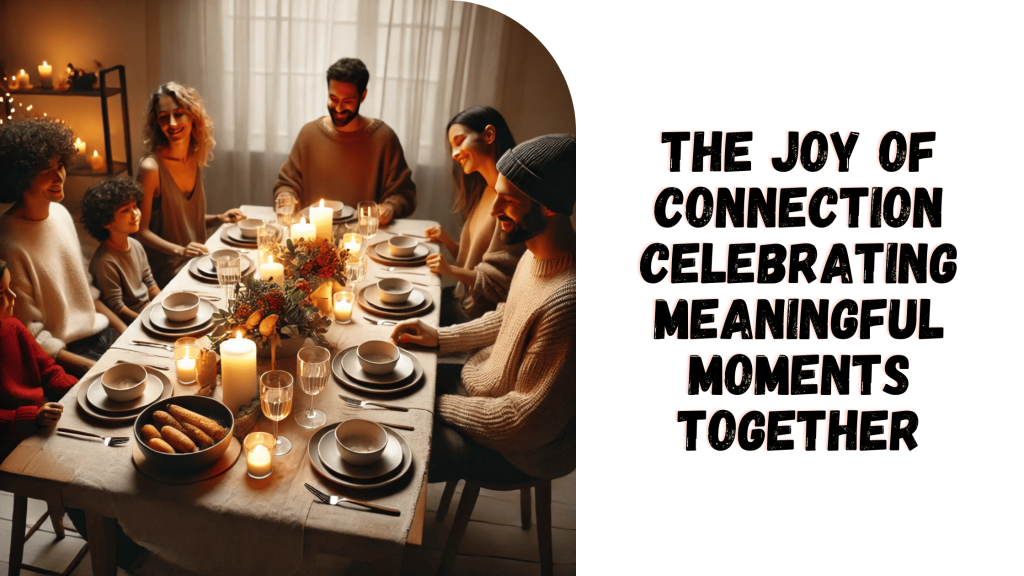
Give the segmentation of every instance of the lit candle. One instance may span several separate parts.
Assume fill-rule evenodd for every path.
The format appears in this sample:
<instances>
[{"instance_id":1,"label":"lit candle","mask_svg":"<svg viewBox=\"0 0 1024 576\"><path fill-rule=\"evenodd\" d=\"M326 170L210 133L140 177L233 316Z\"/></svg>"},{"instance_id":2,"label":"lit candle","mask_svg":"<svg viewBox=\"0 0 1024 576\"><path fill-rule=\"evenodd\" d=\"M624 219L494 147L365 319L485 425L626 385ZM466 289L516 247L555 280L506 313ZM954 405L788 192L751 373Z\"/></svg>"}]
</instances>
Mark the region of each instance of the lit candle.
<instances>
[{"instance_id":1,"label":"lit candle","mask_svg":"<svg viewBox=\"0 0 1024 576\"><path fill-rule=\"evenodd\" d=\"M335 293L333 297L334 303L334 310L335 320L340 323L347 323L351 321L351 317L354 305L354 294L350 291L345 290Z\"/></svg>"},{"instance_id":2,"label":"lit candle","mask_svg":"<svg viewBox=\"0 0 1024 576\"><path fill-rule=\"evenodd\" d=\"M29 77L23 68L19 73L17 77L18 83L19 83L18 88L24 90L29 89L31 85Z\"/></svg>"},{"instance_id":3,"label":"lit candle","mask_svg":"<svg viewBox=\"0 0 1024 576\"><path fill-rule=\"evenodd\" d=\"M193 383L196 379L196 361L194 358L184 357L177 360L176 365L177 376L180 383Z\"/></svg>"},{"instance_id":4,"label":"lit candle","mask_svg":"<svg viewBox=\"0 0 1024 576\"><path fill-rule=\"evenodd\" d=\"M10 77L5 77L6 87L10 90L18 90L18 81L16 76L12 74Z\"/></svg>"},{"instance_id":5,"label":"lit candle","mask_svg":"<svg viewBox=\"0 0 1024 576\"><path fill-rule=\"evenodd\" d=\"M310 207L310 221L316 230L316 237L328 240L333 243L333 209L329 207L324 207L324 200L321 200L319 207L313 206Z\"/></svg>"},{"instance_id":6,"label":"lit candle","mask_svg":"<svg viewBox=\"0 0 1024 576\"><path fill-rule=\"evenodd\" d=\"M41 83L43 89L53 89L52 78L52 66L50 65L44 60L43 64L38 67Z\"/></svg>"},{"instance_id":7,"label":"lit candle","mask_svg":"<svg viewBox=\"0 0 1024 576\"><path fill-rule=\"evenodd\" d=\"M234 339L227 339L221 345L221 360L223 395L223 402L233 413L238 411L240 407L247 407L258 394L258 386L256 368L256 345L253 341L242 338L240 331Z\"/></svg>"},{"instance_id":8,"label":"lit candle","mask_svg":"<svg viewBox=\"0 0 1024 576\"><path fill-rule=\"evenodd\" d=\"M246 451L247 471L250 476L257 479L261 479L270 475L272 471L273 455L271 448L275 446L276 440L272 434L265 432L253 432L245 437L243 444Z\"/></svg>"},{"instance_id":9,"label":"lit candle","mask_svg":"<svg viewBox=\"0 0 1024 576\"><path fill-rule=\"evenodd\" d=\"M284 273L283 264L273 262L273 255L268 255L266 262L261 264L259 268L259 272L261 279L265 282L272 282L283 286Z\"/></svg>"},{"instance_id":10,"label":"lit candle","mask_svg":"<svg viewBox=\"0 0 1024 576\"><path fill-rule=\"evenodd\" d=\"M98 150L94 150L94 154L89 158L89 163L93 171L97 173L105 171L105 163L103 157L98 154Z\"/></svg>"},{"instance_id":11,"label":"lit candle","mask_svg":"<svg viewBox=\"0 0 1024 576\"><path fill-rule=\"evenodd\" d=\"M345 233L342 242L343 244L343 248L349 251L349 258L358 258L361 250L363 237L358 233Z\"/></svg>"},{"instance_id":12,"label":"lit candle","mask_svg":"<svg viewBox=\"0 0 1024 576\"><path fill-rule=\"evenodd\" d=\"M78 153L84 155L86 151L86 143L79 138L76 138L75 147Z\"/></svg>"},{"instance_id":13,"label":"lit candle","mask_svg":"<svg viewBox=\"0 0 1024 576\"><path fill-rule=\"evenodd\" d=\"M299 223L293 224L291 227L291 238L294 243L301 239L311 240L316 238L316 229L314 225L306 223L305 217L302 217Z\"/></svg>"}]
</instances>

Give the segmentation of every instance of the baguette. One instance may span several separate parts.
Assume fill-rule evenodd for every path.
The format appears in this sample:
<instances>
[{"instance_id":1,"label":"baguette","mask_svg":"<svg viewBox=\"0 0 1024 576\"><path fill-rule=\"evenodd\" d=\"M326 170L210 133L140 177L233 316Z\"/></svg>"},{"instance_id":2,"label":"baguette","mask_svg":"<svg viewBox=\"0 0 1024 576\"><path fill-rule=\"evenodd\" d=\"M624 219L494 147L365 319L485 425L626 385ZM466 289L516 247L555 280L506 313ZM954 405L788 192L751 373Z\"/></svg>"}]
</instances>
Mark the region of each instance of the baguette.
<instances>
[{"instance_id":1,"label":"baguette","mask_svg":"<svg viewBox=\"0 0 1024 576\"><path fill-rule=\"evenodd\" d=\"M220 440L227 434L227 430L211 419L186 409L173 405L169 405L168 408L174 418L183 423L187 423L192 425L206 433L209 437L216 441Z\"/></svg>"},{"instance_id":2,"label":"baguette","mask_svg":"<svg viewBox=\"0 0 1024 576\"><path fill-rule=\"evenodd\" d=\"M194 426L188 423L182 423L183 430L184 434L190 438L196 445L200 449L204 449L211 446L215 443L206 433Z\"/></svg>"},{"instance_id":3,"label":"baguette","mask_svg":"<svg viewBox=\"0 0 1024 576\"><path fill-rule=\"evenodd\" d=\"M148 442L149 447L154 450L170 454L174 454L175 452L174 448L172 447L166 442L160 438L151 438Z\"/></svg>"},{"instance_id":4,"label":"baguette","mask_svg":"<svg viewBox=\"0 0 1024 576\"><path fill-rule=\"evenodd\" d=\"M182 431L182 426L172 415L162 411L155 411L153 414L154 421L161 426L168 426L179 431Z\"/></svg>"},{"instance_id":5,"label":"baguette","mask_svg":"<svg viewBox=\"0 0 1024 576\"><path fill-rule=\"evenodd\" d=\"M162 436L155 426L148 424L143 427L141 431L143 436L148 440L155 438L162 440Z\"/></svg>"},{"instance_id":6,"label":"baguette","mask_svg":"<svg viewBox=\"0 0 1024 576\"><path fill-rule=\"evenodd\" d=\"M167 444L168 444L178 452L187 453L196 452L196 447L193 441L182 432L174 428L169 425L165 425L161 430L162 435Z\"/></svg>"}]
</instances>

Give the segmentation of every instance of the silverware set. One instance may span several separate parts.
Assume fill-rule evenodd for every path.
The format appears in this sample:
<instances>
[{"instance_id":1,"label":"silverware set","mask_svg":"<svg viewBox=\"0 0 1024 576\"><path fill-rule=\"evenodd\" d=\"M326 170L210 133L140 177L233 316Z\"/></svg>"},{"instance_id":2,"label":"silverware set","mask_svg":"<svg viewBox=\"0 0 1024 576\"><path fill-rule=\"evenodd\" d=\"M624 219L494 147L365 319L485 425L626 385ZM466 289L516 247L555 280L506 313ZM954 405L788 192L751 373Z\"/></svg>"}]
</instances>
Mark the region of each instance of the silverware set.
<instances>
[{"instance_id":1,"label":"silverware set","mask_svg":"<svg viewBox=\"0 0 1024 576\"><path fill-rule=\"evenodd\" d=\"M108 447L115 447L123 445L129 441L129 437L106 437L91 433L63 428L57 428L57 432L66 434L99 439Z\"/></svg>"},{"instance_id":2,"label":"silverware set","mask_svg":"<svg viewBox=\"0 0 1024 576\"><path fill-rule=\"evenodd\" d=\"M157 343L153 342L139 341L132 341L131 344L138 346L145 346L158 348L163 349L170 352L174 352L174 347L170 345Z\"/></svg>"},{"instance_id":3,"label":"silverware set","mask_svg":"<svg viewBox=\"0 0 1024 576\"><path fill-rule=\"evenodd\" d=\"M383 269L389 272L404 274L418 275L423 276L428 275L425 273L407 271L401 268L397 268L392 266L393 267L383 267Z\"/></svg>"},{"instance_id":4,"label":"silverware set","mask_svg":"<svg viewBox=\"0 0 1024 576\"><path fill-rule=\"evenodd\" d=\"M126 363L130 363L135 364L149 368L164 371L170 370L168 367L146 364L141 364L133 362L130 362L126 360L117 360L117 364Z\"/></svg>"},{"instance_id":5,"label":"silverware set","mask_svg":"<svg viewBox=\"0 0 1024 576\"><path fill-rule=\"evenodd\" d=\"M366 408L373 406L390 410L408 412L409 409L404 407L372 401L365 401L339 394L339 396L350 408Z\"/></svg>"},{"instance_id":6,"label":"silverware set","mask_svg":"<svg viewBox=\"0 0 1024 576\"><path fill-rule=\"evenodd\" d=\"M392 321L375 319L364 315L364 319L365 319L371 323L380 326L393 326L397 324L396 322Z\"/></svg>"},{"instance_id":7,"label":"silverware set","mask_svg":"<svg viewBox=\"0 0 1024 576\"><path fill-rule=\"evenodd\" d=\"M222 299L220 297L212 294L194 291L187 290L183 290L180 292L190 293L200 297L200 298L211 301L218 301Z\"/></svg>"},{"instance_id":8,"label":"silverware set","mask_svg":"<svg viewBox=\"0 0 1024 576\"><path fill-rule=\"evenodd\" d=\"M369 509L396 516L400 515L400 511L395 509L378 505L368 502L337 496L329 495L317 489L308 483L304 483L304 486L319 500L323 503L334 506L344 502L363 506Z\"/></svg>"}]
</instances>

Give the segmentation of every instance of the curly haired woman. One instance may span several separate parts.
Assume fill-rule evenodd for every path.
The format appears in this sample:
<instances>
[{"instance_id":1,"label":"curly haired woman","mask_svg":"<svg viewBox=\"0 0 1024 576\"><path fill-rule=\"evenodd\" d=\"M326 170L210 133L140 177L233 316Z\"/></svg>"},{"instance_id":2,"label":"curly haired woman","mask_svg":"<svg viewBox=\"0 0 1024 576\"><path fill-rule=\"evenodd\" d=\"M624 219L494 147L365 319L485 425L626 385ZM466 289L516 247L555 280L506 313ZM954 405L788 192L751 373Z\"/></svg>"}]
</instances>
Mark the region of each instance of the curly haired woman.
<instances>
[{"instance_id":1,"label":"curly haired woman","mask_svg":"<svg viewBox=\"0 0 1024 576\"><path fill-rule=\"evenodd\" d=\"M143 142L149 153L139 162L138 179L143 187L139 240L145 246L148 259L158 285L163 288L191 258L206 253L207 227L219 222L235 222L246 217L240 210L233 209L218 215L206 215L206 201L202 179L202 169L208 165L215 142L213 135L213 122L207 114L201 97L195 89L171 82L159 86L150 97Z\"/></svg>"}]
</instances>

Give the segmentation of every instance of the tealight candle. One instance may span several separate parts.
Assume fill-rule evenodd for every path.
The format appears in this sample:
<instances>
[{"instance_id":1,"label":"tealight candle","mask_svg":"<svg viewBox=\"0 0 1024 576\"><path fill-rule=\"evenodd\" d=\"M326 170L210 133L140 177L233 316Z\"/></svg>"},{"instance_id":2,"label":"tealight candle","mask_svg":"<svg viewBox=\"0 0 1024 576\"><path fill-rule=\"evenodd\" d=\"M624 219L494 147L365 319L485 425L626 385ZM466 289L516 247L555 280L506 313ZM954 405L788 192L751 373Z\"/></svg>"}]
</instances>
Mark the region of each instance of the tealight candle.
<instances>
[{"instance_id":1,"label":"tealight candle","mask_svg":"<svg viewBox=\"0 0 1024 576\"><path fill-rule=\"evenodd\" d=\"M43 64L38 67L42 89L53 89L52 78L52 66L50 65L44 60Z\"/></svg>"},{"instance_id":2,"label":"tealight candle","mask_svg":"<svg viewBox=\"0 0 1024 576\"><path fill-rule=\"evenodd\" d=\"M17 77L18 83L18 88L25 90L30 88L30 78L23 68L19 73Z\"/></svg>"},{"instance_id":3,"label":"tealight candle","mask_svg":"<svg viewBox=\"0 0 1024 576\"><path fill-rule=\"evenodd\" d=\"M273 452L276 445L276 439L272 434L265 432L253 432L246 436L243 443L246 453L247 470L250 477L257 479L267 478L273 471Z\"/></svg>"},{"instance_id":4,"label":"tealight candle","mask_svg":"<svg viewBox=\"0 0 1024 576\"><path fill-rule=\"evenodd\" d=\"M244 339L239 331L234 339L226 339L221 345L221 359L223 398L223 402L233 413L238 411L240 407L247 407L254 398L258 397L258 386L256 368L256 344L252 340Z\"/></svg>"},{"instance_id":5,"label":"tealight candle","mask_svg":"<svg viewBox=\"0 0 1024 576\"><path fill-rule=\"evenodd\" d=\"M346 288L334 294L333 299L335 320L339 323L346 324L350 322L354 306L355 297L353 293Z\"/></svg>"},{"instance_id":6,"label":"tealight candle","mask_svg":"<svg viewBox=\"0 0 1024 576\"><path fill-rule=\"evenodd\" d=\"M342 241L342 247L349 251L349 258L358 258L360 255L363 239L360 233L354 232L344 234Z\"/></svg>"},{"instance_id":7,"label":"tealight candle","mask_svg":"<svg viewBox=\"0 0 1024 576\"><path fill-rule=\"evenodd\" d=\"M5 77L6 83L6 87L10 90L18 90L18 80L16 76L12 74L10 77Z\"/></svg>"},{"instance_id":8,"label":"tealight candle","mask_svg":"<svg viewBox=\"0 0 1024 576\"><path fill-rule=\"evenodd\" d=\"M79 138L76 138L75 144L74 144L78 154L84 155L86 152L86 143Z\"/></svg>"},{"instance_id":9,"label":"tealight candle","mask_svg":"<svg viewBox=\"0 0 1024 576\"><path fill-rule=\"evenodd\" d=\"M105 171L105 163L103 157L98 154L98 150L94 150L94 154L88 160L93 172L99 173Z\"/></svg>"},{"instance_id":10,"label":"tealight candle","mask_svg":"<svg viewBox=\"0 0 1024 576\"><path fill-rule=\"evenodd\" d=\"M311 206L309 210L310 214L310 221L316 230L316 237L328 240L333 243L333 209L329 207L324 207L324 200L322 199L319 207Z\"/></svg>"},{"instance_id":11,"label":"tealight candle","mask_svg":"<svg viewBox=\"0 0 1024 576\"><path fill-rule=\"evenodd\" d=\"M271 282L283 286L284 273L283 264L281 263L274 263L272 255L268 255L266 262L261 264L259 268L259 272L261 279L265 282Z\"/></svg>"},{"instance_id":12,"label":"tealight candle","mask_svg":"<svg viewBox=\"0 0 1024 576\"><path fill-rule=\"evenodd\" d=\"M291 238L293 242L297 242L301 239L312 240L316 238L316 228L311 224L306 223L305 217L302 217L299 223L293 224L291 227Z\"/></svg>"},{"instance_id":13,"label":"tealight candle","mask_svg":"<svg viewBox=\"0 0 1024 576\"><path fill-rule=\"evenodd\" d=\"M196 338L190 337L184 337L179 339L175 342L174 351L175 365L177 377L180 384L192 384L196 382L197 378L197 359L200 353Z\"/></svg>"}]
</instances>

